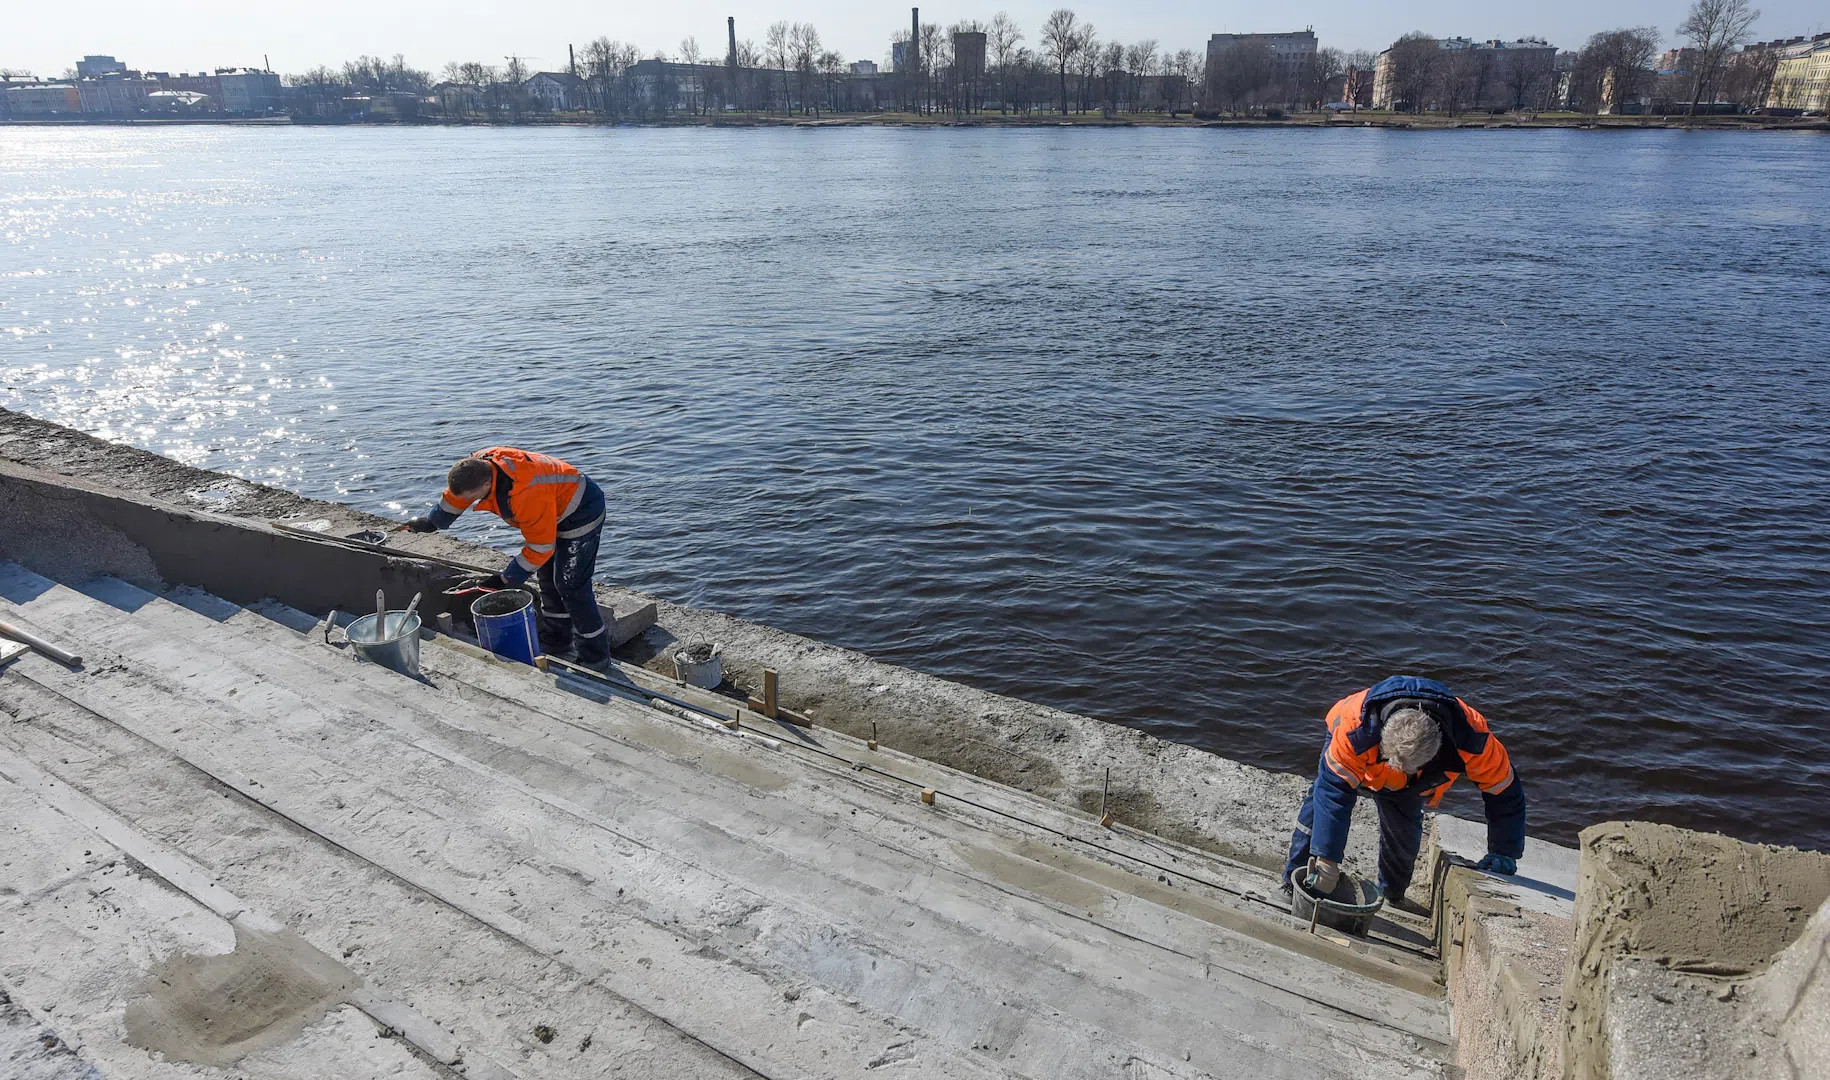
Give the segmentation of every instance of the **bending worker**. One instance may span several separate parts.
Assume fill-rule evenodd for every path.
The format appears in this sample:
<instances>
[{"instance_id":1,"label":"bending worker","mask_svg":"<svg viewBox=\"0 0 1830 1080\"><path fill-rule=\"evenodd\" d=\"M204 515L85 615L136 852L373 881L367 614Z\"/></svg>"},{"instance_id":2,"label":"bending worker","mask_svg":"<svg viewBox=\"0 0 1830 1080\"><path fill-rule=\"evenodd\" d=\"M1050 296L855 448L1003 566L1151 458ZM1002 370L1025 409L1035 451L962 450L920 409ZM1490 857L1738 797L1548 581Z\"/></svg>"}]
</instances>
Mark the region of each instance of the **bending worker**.
<instances>
[{"instance_id":1,"label":"bending worker","mask_svg":"<svg viewBox=\"0 0 1830 1080\"><path fill-rule=\"evenodd\" d=\"M482 582L497 587L514 587L537 575L542 607L540 634L543 652L560 655L575 645L578 664L600 667L609 660L610 647L605 624L591 584L605 516L605 498L599 486L574 467L556 458L512 447L490 447L458 462L449 469L447 491L427 515L414 518L399 528L424 533L448 527L468 508L495 514L522 531L524 546L500 573Z\"/></svg>"},{"instance_id":2,"label":"bending worker","mask_svg":"<svg viewBox=\"0 0 1830 1080\"><path fill-rule=\"evenodd\" d=\"M1284 889L1299 880L1311 894L1327 896L1338 882L1356 796L1366 795L1377 801L1380 832L1378 883L1387 900L1399 904L1412 879L1421 842L1424 804L1435 807L1456 779L1465 773L1482 791L1488 827L1488 851L1477 868L1513 875L1525 846L1526 800L1505 748L1489 731L1486 719L1441 683L1413 676L1394 676L1338 702L1325 717L1330 734L1313 787L1301 805L1284 874Z\"/></svg>"}]
</instances>

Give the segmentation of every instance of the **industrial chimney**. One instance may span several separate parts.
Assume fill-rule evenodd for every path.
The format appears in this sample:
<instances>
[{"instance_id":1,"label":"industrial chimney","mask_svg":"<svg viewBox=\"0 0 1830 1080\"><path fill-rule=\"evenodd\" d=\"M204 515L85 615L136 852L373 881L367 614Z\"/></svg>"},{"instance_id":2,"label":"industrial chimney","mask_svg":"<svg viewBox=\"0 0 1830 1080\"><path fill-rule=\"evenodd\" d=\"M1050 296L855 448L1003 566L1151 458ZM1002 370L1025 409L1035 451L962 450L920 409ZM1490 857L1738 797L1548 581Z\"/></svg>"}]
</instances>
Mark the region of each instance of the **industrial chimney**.
<instances>
[{"instance_id":1,"label":"industrial chimney","mask_svg":"<svg viewBox=\"0 0 1830 1080\"><path fill-rule=\"evenodd\" d=\"M911 37L908 50L909 60L909 67L911 71L918 71L920 67L919 41L920 35L919 7L912 7L911 26Z\"/></svg>"},{"instance_id":2,"label":"industrial chimney","mask_svg":"<svg viewBox=\"0 0 1830 1080\"><path fill-rule=\"evenodd\" d=\"M727 64L734 69L737 65L737 46L735 34L735 18L727 16L727 24L729 43Z\"/></svg>"}]
</instances>

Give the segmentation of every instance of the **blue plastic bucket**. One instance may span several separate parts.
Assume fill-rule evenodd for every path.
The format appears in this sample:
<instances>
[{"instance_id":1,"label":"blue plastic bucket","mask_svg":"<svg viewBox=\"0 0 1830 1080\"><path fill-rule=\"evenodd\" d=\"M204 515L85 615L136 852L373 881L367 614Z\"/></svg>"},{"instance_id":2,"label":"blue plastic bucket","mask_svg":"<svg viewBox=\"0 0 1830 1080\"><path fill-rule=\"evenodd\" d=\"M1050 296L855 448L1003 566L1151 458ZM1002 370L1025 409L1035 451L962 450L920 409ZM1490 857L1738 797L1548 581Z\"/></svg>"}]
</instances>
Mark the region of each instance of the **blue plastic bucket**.
<instances>
[{"instance_id":1,"label":"blue plastic bucket","mask_svg":"<svg viewBox=\"0 0 1830 1080\"><path fill-rule=\"evenodd\" d=\"M541 653L532 595L523 590L507 589L486 594L472 603L470 611L475 622L479 644L498 657L532 665Z\"/></svg>"}]
</instances>

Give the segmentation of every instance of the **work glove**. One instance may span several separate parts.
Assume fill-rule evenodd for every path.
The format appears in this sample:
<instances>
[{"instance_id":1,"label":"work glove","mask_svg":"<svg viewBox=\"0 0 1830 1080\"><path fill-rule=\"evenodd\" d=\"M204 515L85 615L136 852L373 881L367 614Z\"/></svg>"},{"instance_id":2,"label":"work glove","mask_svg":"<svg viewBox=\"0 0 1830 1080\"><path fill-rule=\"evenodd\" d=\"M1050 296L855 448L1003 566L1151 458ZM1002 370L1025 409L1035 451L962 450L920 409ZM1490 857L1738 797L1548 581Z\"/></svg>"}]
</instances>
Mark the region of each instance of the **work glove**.
<instances>
[{"instance_id":1,"label":"work glove","mask_svg":"<svg viewBox=\"0 0 1830 1080\"><path fill-rule=\"evenodd\" d=\"M1328 896L1338 884L1341 872L1339 864L1319 857L1310 857L1303 884L1306 890L1313 896Z\"/></svg>"},{"instance_id":2,"label":"work glove","mask_svg":"<svg viewBox=\"0 0 1830 1080\"><path fill-rule=\"evenodd\" d=\"M422 515L411 519L404 524L407 531L415 533L427 533L436 531L436 527L429 517Z\"/></svg>"},{"instance_id":3,"label":"work glove","mask_svg":"<svg viewBox=\"0 0 1830 1080\"><path fill-rule=\"evenodd\" d=\"M1494 853L1488 853L1476 865L1476 869L1509 876L1515 875L1517 871L1517 863L1514 858Z\"/></svg>"}]
</instances>

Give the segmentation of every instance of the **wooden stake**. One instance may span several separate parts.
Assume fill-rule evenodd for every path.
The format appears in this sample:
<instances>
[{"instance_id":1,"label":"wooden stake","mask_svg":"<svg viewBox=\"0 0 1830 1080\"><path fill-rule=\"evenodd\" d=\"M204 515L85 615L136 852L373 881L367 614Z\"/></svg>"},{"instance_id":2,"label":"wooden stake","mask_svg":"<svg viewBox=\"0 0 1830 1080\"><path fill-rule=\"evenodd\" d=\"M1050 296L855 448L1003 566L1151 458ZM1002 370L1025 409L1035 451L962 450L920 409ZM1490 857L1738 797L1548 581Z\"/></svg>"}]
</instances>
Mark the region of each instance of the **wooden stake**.
<instances>
[{"instance_id":1,"label":"wooden stake","mask_svg":"<svg viewBox=\"0 0 1830 1080\"><path fill-rule=\"evenodd\" d=\"M1110 774L1110 768L1106 767L1104 774L1104 781L1100 809L1101 827L1111 828L1115 821L1114 816L1106 810L1109 796Z\"/></svg>"},{"instance_id":2,"label":"wooden stake","mask_svg":"<svg viewBox=\"0 0 1830 1080\"><path fill-rule=\"evenodd\" d=\"M878 750L877 729L877 723L873 721L871 725L871 737L867 743L867 748L873 751Z\"/></svg>"},{"instance_id":3,"label":"wooden stake","mask_svg":"<svg viewBox=\"0 0 1830 1080\"><path fill-rule=\"evenodd\" d=\"M935 788L924 788L921 793L921 802L926 805L934 805L937 792Z\"/></svg>"},{"instance_id":4,"label":"wooden stake","mask_svg":"<svg viewBox=\"0 0 1830 1080\"><path fill-rule=\"evenodd\" d=\"M763 702L763 715L773 719L777 717L778 703L778 673L773 669L764 669L763 674L762 696Z\"/></svg>"}]
</instances>

